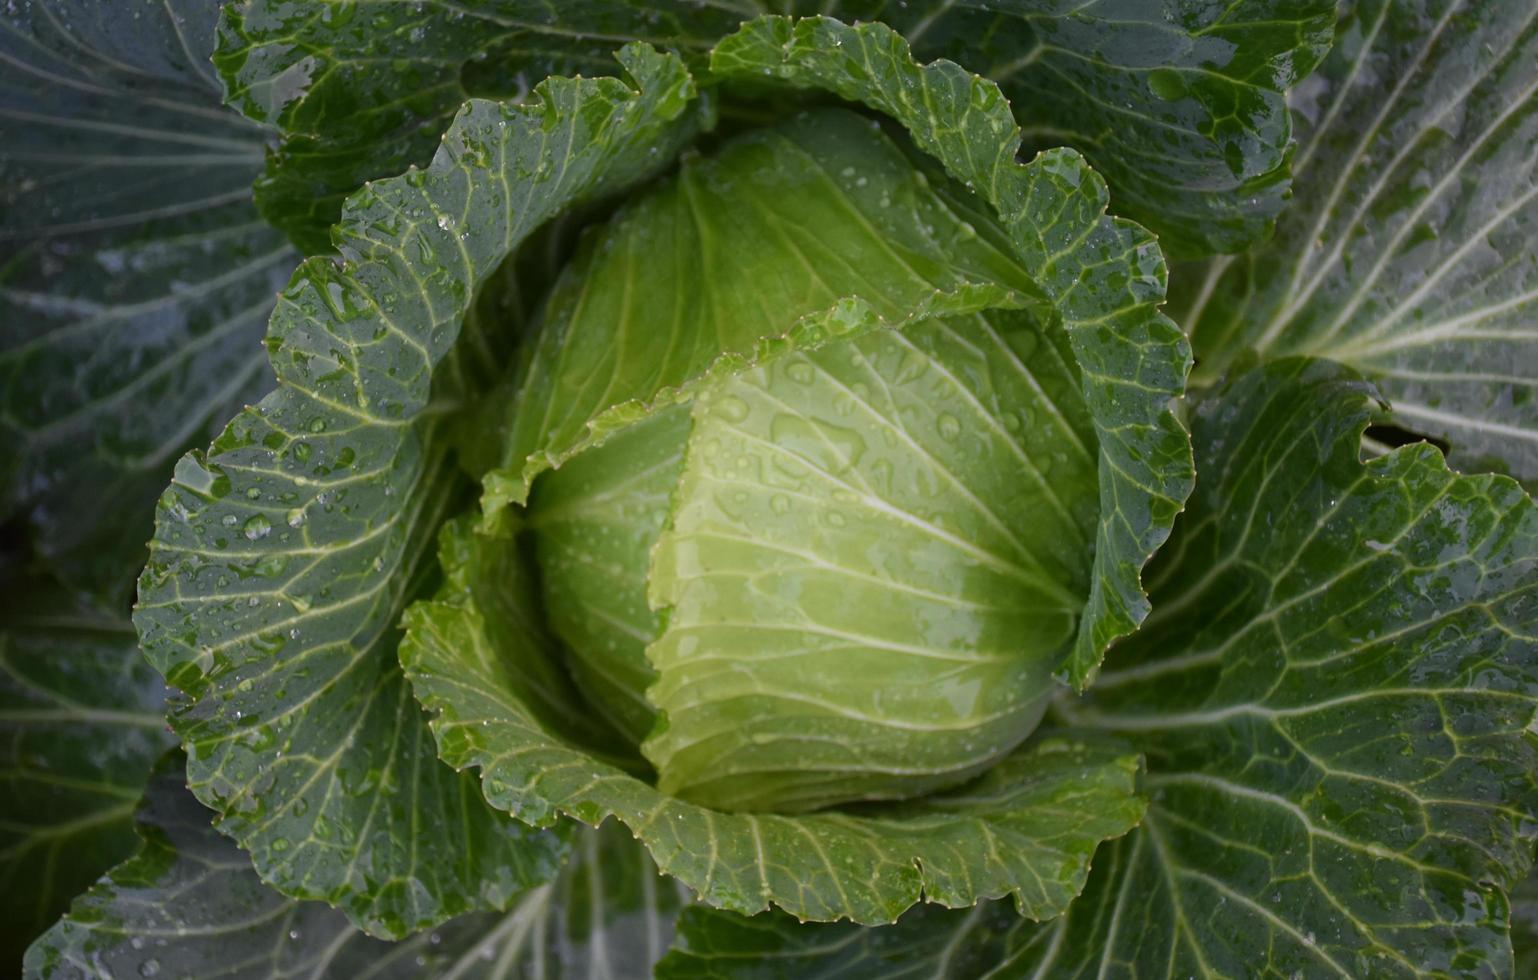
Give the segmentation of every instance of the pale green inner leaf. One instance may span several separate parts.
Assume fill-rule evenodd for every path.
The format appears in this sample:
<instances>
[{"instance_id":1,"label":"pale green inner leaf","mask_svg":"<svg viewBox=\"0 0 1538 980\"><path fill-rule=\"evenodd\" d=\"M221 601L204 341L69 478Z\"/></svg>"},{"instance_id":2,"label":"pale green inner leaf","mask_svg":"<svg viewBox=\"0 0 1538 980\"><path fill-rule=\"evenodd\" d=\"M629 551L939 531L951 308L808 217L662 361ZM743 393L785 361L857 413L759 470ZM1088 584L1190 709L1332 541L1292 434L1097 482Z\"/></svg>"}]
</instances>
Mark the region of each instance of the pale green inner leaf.
<instances>
[{"instance_id":1,"label":"pale green inner leaf","mask_svg":"<svg viewBox=\"0 0 1538 980\"><path fill-rule=\"evenodd\" d=\"M645 737L655 720L655 710L644 695L656 675L647 662L644 648L661 632L660 616L647 605L646 585L649 557L666 520L672 492L682 467L684 442L691 424L686 406L674 406L617 434L604 445L577 456L564 467L546 474L534 486L527 525L532 529L540 574L544 612L551 629L566 643L569 663L583 696L636 745Z\"/></svg>"},{"instance_id":2,"label":"pale green inner leaf","mask_svg":"<svg viewBox=\"0 0 1538 980\"><path fill-rule=\"evenodd\" d=\"M1061 322L1080 372L1080 387L1099 442L1099 513L1092 579L1074 645L1062 664L1065 676L1078 687L1087 686L1108 644L1134 629L1149 609L1139 581L1143 565L1163 541L1193 482L1189 439L1170 407L1183 392L1190 356L1178 327L1157 312L1164 295L1165 267L1157 243L1142 227L1107 217L1105 183L1071 150L1046 151L1024 166L1017 161L1021 134L998 87L946 60L917 66L903 38L881 23L850 26L828 18L767 17L751 22L720 44L712 54L712 71L727 77L758 80L768 75L790 85L822 89L885 113L905 126L914 142L969 191L955 207L990 207L1012 252L1052 303L1052 320Z\"/></svg>"},{"instance_id":3,"label":"pale green inner leaf","mask_svg":"<svg viewBox=\"0 0 1538 980\"><path fill-rule=\"evenodd\" d=\"M722 813L669 796L551 732L521 694L521 676L537 661L556 655L538 631L503 631L523 641L512 646L492 642L488 628L504 596L527 594L506 576L519 568L496 557L513 542L476 534L470 521L449 525L442 547L452 575L469 585L468 592L452 586L438 599L408 609L401 659L419 695L435 717L432 725L444 758L457 767L478 767L487 800L522 819L543 825L566 813L591 824L616 815L644 842L662 871L676 877L712 904L750 915L772 904L807 918L887 922L921 898L948 906L969 905L982 897L1012 895L1023 914L1044 918L1060 913L1082 885L1089 855L1100 840L1123 833L1138 820L1143 805L1134 788L1139 759L1121 747L1053 736L1028 743L972 784L926 799L859 812L800 815Z\"/></svg>"},{"instance_id":4,"label":"pale green inner leaf","mask_svg":"<svg viewBox=\"0 0 1538 980\"><path fill-rule=\"evenodd\" d=\"M715 385L700 396L673 523L656 548L651 586L653 604L669 609L666 631L648 652L661 680L649 693L669 724L645 746L666 791L724 809L794 811L847 800L915 795L979 772L1014 747L1035 725L1087 591L1097 508L1095 442L1063 338L1017 311L917 324L784 357Z\"/></svg>"},{"instance_id":5,"label":"pale green inner leaf","mask_svg":"<svg viewBox=\"0 0 1538 980\"><path fill-rule=\"evenodd\" d=\"M737 138L709 158L686 162L678 177L635 202L593 240L552 294L543 332L514 404L504 470L489 481L492 510L503 498L522 502L533 477L669 399L725 356L752 357L766 339L786 336L800 319L857 296L884 319L903 319L943 294L976 284L1004 286L1029 296L1040 293L1014 257L1001 250L930 188L928 180L872 121L842 110L821 110Z\"/></svg>"}]
</instances>

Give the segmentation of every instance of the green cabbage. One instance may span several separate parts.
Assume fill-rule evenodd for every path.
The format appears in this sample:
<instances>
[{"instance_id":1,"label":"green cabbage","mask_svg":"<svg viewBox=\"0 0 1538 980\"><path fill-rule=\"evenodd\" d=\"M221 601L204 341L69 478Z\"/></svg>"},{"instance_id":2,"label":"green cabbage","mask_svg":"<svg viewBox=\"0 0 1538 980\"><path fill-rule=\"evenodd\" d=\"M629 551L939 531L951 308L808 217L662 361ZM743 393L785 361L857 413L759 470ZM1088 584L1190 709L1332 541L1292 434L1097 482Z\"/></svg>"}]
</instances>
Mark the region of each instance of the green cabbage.
<instances>
[{"instance_id":1,"label":"green cabbage","mask_svg":"<svg viewBox=\"0 0 1538 980\"><path fill-rule=\"evenodd\" d=\"M1538 399L1534 347L1538 5L1444 0L1072 0L562 0L170 0L30 0L0 18L0 487L0 865L8 952L29 976L863 977L1518 976L1534 961L1532 848L1538 831Z\"/></svg>"}]
</instances>

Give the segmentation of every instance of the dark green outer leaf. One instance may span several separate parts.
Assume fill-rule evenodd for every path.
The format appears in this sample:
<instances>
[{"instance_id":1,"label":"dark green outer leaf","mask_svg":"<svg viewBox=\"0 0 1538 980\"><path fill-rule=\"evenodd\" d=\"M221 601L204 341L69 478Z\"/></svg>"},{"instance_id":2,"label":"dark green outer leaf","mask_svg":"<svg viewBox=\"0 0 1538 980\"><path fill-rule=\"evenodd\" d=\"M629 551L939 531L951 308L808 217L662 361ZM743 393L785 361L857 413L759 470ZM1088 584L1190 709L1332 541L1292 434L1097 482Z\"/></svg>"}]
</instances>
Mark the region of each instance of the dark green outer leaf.
<instances>
[{"instance_id":1,"label":"dark green outer leaf","mask_svg":"<svg viewBox=\"0 0 1538 980\"><path fill-rule=\"evenodd\" d=\"M847 924L804 924L785 914L767 913L749 918L699 906L686 909L679 921L679 933L672 950L656 965L656 980L800 980L835 977L844 980L968 980L1011 975L1006 968L992 973L1019 953L1020 946L1040 941L1051 932L1020 916L1008 902L983 902L970 909L942 909L930 906L913 909L892 926L871 928Z\"/></svg>"},{"instance_id":2,"label":"dark green outer leaf","mask_svg":"<svg viewBox=\"0 0 1538 980\"><path fill-rule=\"evenodd\" d=\"M29 942L64 913L72 897L133 851L132 811L143 790L154 762L174 741L163 720L164 687L160 677L139 654L131 625L124 619L109 619L71 602L64 590L39 582L13 586L0 611L0 770L0 962L17 963Z\"/></svg>"},{"instance_id":3,"label":"dark green outer leaf","mask_svg":"<svg viewBox=\"0 0 1538 980\"><path fill-rule=\"evenodd\" d=\"M72 586L93 592L115 611L125 605L151 529L150 511L177 454L213 436L219 423L269 386L258 342L275 294L296 258L281 234L259 222L249 188L261 166L264 131L223 106L208 61L217 9L212 0L94 2L86 0L10 4L0 20L0 319L0 516L23 515L35 531L37 549Z\"/></svg>"},{"instance_id":4,"label":"dark green outer leaf","mask_svg":"<svg viewBox=\"0 0 1538 980\"><path fill-rule=\"evenodd\" d=\"M1514 888L1511 895L1511 934L1515 964L1514 977L1538 976L1538 871L1533 871Z\"/></svg>"},{"instance_id":5,"label":"dark green outer leaf","mask_svg":"<svg viewBox=\"0 0 1538 980\"><path fill-rule=\"evenodd\" d=\"M976 937L995 912L914 916L876 934L763 919L747 924L705 909L692 914L659 974L676 977L883 976L891 952L956 977L1455 977L1512 975L1506 893L1531 865L1537 798L1538 745L1530 729L1538 706L1538 508L1510 479L1452 475L1429 446L1409 447L1364 466L1357 459L1358 439L1372 408L1371 389L1346 370L1296 359L1255 373L1203 406L1192 426L1204 479L1160 563L1151 622L1118 648L1085 705L1061 704L1061 713L1146 746L1152 802L1141 827L1098 850L1087 887L1065 916L1040 926L1022 922ZM973 949L991 952L983 962L954 958Z\"/></svg>"},{"instance_id":6,"label":"dark green outer leaf","mask_svg":"<svg viewBox=\"0 0 1538 980\"><path fill-rule=\"evenodd\" d=\"M269 328L268 348L281 388L234 421L208 452L185 456L163 498L135 621L148 657L191 701L172 718L189 749L188 780L201 800L220 812L219 826L251 851L258 873L290 895L331 900L375 935L396 936L478 907L504 907L515 893L551 874L561 848L547 835L524 829L487 807L470 779L439 766L421 714L399 672L394 627L438 522L458 498L454 473L432 425L416 422L437 388L458 389L463 372L446 359L477 289L532 230L573 203L624 187L670 159L695 126L692 82L679 60L637 45L620 56L635 81L549 79L524 106L469 102L428 170L375 184L351 200L338 234L343 259L307 261L284 293Z\"/></svg>"},{"instance_id":7,"label":"dark green outer leaf","mask_svg":"<svg viewBox=\"0 0 1538 980\"><path fill-rule=\"evenodd\" d=\"M49 980L113 976L200 980L270 980L289 978L355 980L435 977L447 980L584 977L606 980L642 980L666 947L681 900L675 887L657 879L655 868L631 839L612 827L582 832L572 860L556 880L520 896L506 914L470 914L398 943L380 942L353 927L341 913L320 903L289 900L263 885L244 854L207 825L210 814L183 788L179 756L172 756L160 768L138 815L141 850L75 902L69 915L39 940L25 957L27 976Z\"/></svg>"},{"instance_id":8,"label":"dark green outer leaf","mask_svg":"<svg viewBox=\"0 0 1538 980\"><path fill-rule=\"evenodd\" d=\"M1249 351L1268 359L1301 353L1351 364L1379 384L1400 427L1448 440L1454 466L1505 471L1531 484L1538 479L1538 334L1533 327L1538 293L1538 3L1449 0L1362 0L1341 20L1339 42L1319 73L1292 93L1301 142L1295 161L1295 203L1285 214L1273 243L1244 256L1180 272L1177 319L1192 333L1203 380L1218 378Z\"/></svg>"},{"instance_id":9,"label":"dark green outer leaf","mask_svg":"<svg viewBox=\"0 0 1538 980\"><path fill-rule=\"evenodd\" d=\"M222 27L217 61L233 106L285 134L256 190L264 213L310 251L324 250L343 196L363 182L425 161L458 105L467 96L519 97L546 74L612 72L608 52L625 40L638 39L698 54L745 21L764 13L831 15L846 21L881 20L906 35L921 58L947 57L1000 83L1034 146L1071 145L1086 153L1111 183L1117 210L1144 222L1183 255L1238 250L1264 234L1286 199L1290 123L1281 92L1309 71L1328 47L1334 17L1331 0L1241 0L1225 4L1180 0L1128 4L1098 0L677 0L505 0L344 5L327 0L248 0L230 8Z\"/></svg>"},{"instance_id":10,"label":"dark green outer leaf","mask_svg":"<svg viewBox=\"0 0 1538 980\"><path fill-rule=\"evenodd\" d=\"M846 0L829 4L813 0L798 5L802 13L825 13L845 20L880 19L906 36L919 59L949 58L997 82L1013 106L1029 146L1070 145L1084 153L1112 188L1112 209L1154 230L1167 253L1185 255L1238 251L1264 237L1288 199L1291 125L1283 92L1309 72L1329 48L1334 18L1334 0L1240 0L1218 4L1199 0L980 0L909 2Z\"/></svg>"},{"instance_id":11,"label":"dark green outer leaf","mask_svg":"<svg viewBox=\"0 0 1538 980\"><path fill-rule=\"evenodd\" d=\"M1019 132L997 87L944 60L922 68L914 63L902 37L879 23L852 27L827 18L762 18L721 43L712 56L712 70L723 76L761 79L766 72L795 86L821 88L884 112L907 127L917 145L993 207L1023 265L1056 306L1080 370L1082 392L1099 440L1100 516L1091 589L1064 672L1071 684L1083 688L1110 642L1134 629L1149 609L1139 581L1142 566L1164 540L1192 485L1189 437L1169 406L1182 395L1190 355L1175 325L1158 312L1165 286L1165 262L1152 236L1134 223L1104 216L1107 194L1102 180L1069 150L1048 151L1024 167L1016 162Z\"/></svg>"},{"instance_id":12,"label":"dark green outer leaf","mask_svg":"<svg viewBox=\"0 0 1538 980\"><path fill-rule=\"evenodd\" d=\"M614 75L613 51L626 41L642 40L664 48L702 51L755 10L738 11L726 1L646 0L492 0L469 4L444 2L340 4L327 0L248 0L228 6L220 26L217 65L231 105L253 119L276 127L284 136L255 188L262 213L310 253L330 249L329 227L338 218L343 198L369 179L395 174L429 159L462 102L469 97L520 99L547 75Z\"/></svg>"},{"instance_id":13,"label":"dark green outer leaf","mask_svg":"<svg viewBox=\"0 0 1538 980\"><path fill-rule=\"evenodd\" d=\"M1407 447L1364 466L1357 459L1357 442L1373 407L1370 388L1333 364L1293 360L1247 376L1200 410L1194 426L1204 481L1192 499L1181 537L1159 561L1153 618L1123 648L1083 706L1063 710L1084 723L1127 734L1148 750L1153 804L1141 830L1096 860L1099 874L1068 921L1054 964L1084 972L1125 963L1150 972L1333 976L1508 975L1507 890L1527 873L1538 826L1538 743L1530 729L1538 709L1538 507L1506 477L1457 477L1429 445Z\"/></svg>"}]
</instances>

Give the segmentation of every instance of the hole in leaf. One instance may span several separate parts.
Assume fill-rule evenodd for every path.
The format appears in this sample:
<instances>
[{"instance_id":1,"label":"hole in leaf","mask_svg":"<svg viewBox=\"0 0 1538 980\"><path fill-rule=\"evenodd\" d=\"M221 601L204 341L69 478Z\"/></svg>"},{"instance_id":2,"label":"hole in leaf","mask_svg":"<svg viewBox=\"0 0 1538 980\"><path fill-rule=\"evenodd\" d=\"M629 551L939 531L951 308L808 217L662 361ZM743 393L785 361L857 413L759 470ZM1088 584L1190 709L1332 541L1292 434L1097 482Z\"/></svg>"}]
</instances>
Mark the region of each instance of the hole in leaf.
<instances>
[{"instance_id":1,"label":"hole in leaf","mask_svg":"<svg viewBox=\"0 0 1538 980\"><path fill-rule=\"evenodd\" d=\"M1449 444L1446 440L1413 432L1396 425L1383 423L1369 425L1365 433L1366 438L1389 448L1396 448L1418 442L1427 442L1437 447L1445 454L1449 449Z\"/></svg>"}]
</instances>

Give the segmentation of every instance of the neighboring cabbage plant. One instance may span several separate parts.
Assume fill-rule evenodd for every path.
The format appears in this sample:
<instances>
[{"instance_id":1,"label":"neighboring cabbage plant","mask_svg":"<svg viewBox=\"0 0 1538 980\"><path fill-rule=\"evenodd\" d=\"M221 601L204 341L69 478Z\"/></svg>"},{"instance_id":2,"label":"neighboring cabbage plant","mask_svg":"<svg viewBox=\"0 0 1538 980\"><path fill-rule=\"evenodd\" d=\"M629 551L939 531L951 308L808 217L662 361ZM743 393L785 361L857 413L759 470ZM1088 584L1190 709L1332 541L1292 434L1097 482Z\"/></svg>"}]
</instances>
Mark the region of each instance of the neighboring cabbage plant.
<instances>
[{"instance_id":1,"label":"neighboring cabbage plant","mask_svg":"<svg viewBox=\"0 0 1538 980\"><path fill-rule=\"evenodd\" d=\"M28 332L0 346L8 535L0 688L15 800L0 822L17 949L108 867L25 955L29 976L867 977L1512 976L1532 960L1529 874L1538 817L1538 520L1533 500L1537 181L1538 5L1415 0L1107 3L659 0L356 3L337 0L135 3L113 12L74 0L40 0L4 20L0 129L17 140L5 240L27 238L0 269L0 299ZM166 480L129 630L122 609L139 505Z\"/></svg>"}]
</instances>

